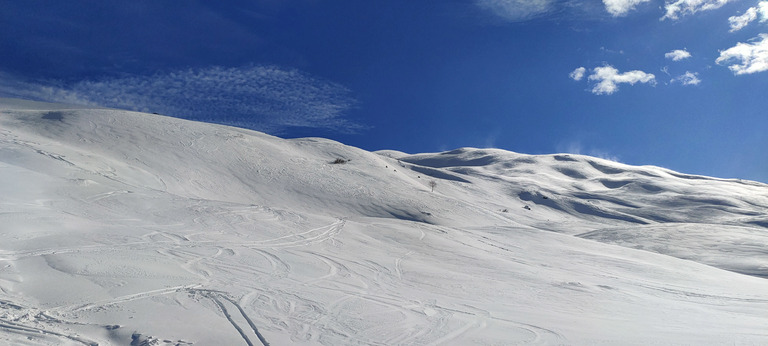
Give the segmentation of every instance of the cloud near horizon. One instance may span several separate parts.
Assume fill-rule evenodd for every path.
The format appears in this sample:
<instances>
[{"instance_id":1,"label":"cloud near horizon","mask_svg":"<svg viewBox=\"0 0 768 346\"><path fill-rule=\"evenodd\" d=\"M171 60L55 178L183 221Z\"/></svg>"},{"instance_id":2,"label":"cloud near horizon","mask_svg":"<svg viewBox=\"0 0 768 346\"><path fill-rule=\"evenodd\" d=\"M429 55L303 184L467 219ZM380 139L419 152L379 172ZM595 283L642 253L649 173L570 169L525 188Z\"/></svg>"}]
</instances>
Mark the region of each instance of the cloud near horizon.
<instances>
[{"instance_id":1,"label":"cloud near horizon","mask_svg":"<svg viewBox=\"0 0 768 346\"><path fill-rule=\"evenodd\" d=\"M317 79L299 71L264 64L237 68L212 67L182 70L148 76L131 76L98 80L86 80L67 85L56 83L38 83L22 81L3 75L0 84L0 93L8 96L55 102L90 105L146 112L153 112L191 120L210 121L277 134L290 127L322 128L349 134L363 128L343 118L344 114L356 104L348 89L338 84Z\"/></svg>"},{"instance_id":2,"label":"cloud near horizon","mask_svg":"<svg viewBox=\"0 0 768 346\"><path fill-rule=\"evenodd\" d=\"M617 69L610 65L598 67L593 69L591 74L586 78L590 81L596 82L591 91L594 95L610 95L618 91L618 84L624 84L633 85L637 83L642 83L656 85L655 75L638 70L636 70L620 73ZM570 73L570 78L578 81L582 79L586 70L584 67L580 67Z\"/></svg>"},{"instance_id":3,"label":"cloud near horizon","mask_svg":"<svg viewBox=\"0 0 768 346\"><path fill-rule=\"evenodd\" d=\"M662 20L668 19L675 20L679 19L682 16L693 14L697 12L717 9L734 0L678 0L674 1L666 1L664 6L666 13L661 19Z\"/></svg>"},{"instance_id":4,"label":"cloud near horizon","mask_svg":"<svg viewBox=\"0 0 768 346\"><path fill-rule=\"evenodd\" d=\"M736 75L751 74L768 70L768 34L763 33L752 39L750 43L746 43L738 42L735 46L720 52L720 56L716 59L716 63L720 65L726 65Z\"/></svg>"}]
</instances>

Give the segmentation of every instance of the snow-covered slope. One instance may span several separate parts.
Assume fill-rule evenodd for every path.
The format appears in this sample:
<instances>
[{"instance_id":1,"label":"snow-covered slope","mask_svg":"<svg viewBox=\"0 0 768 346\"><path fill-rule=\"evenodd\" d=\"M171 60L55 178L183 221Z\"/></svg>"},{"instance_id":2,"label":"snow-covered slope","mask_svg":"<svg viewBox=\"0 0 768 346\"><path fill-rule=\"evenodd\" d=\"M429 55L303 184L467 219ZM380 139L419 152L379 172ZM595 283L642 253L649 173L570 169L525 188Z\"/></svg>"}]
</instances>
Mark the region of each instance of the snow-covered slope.
<instances>
[{"instance_id":1,"label":"snow-covered slope","mask_svg":"<svg viewBox=\"0 0 768 346\"><path fill-rule=\"evenodd\" d=\"M0 110L0 343L37 345L82 344L230 345L337 344L421 345L452 344L768 344L768 279L768 191L762 183L686 175L656 167L636 167L579 155L524 155L501 150L463 148L443 153L410 155L394 151L368 152L325 139L313 138L286 140L256 132L141 113L1 99Z\"/></svg>"}]
</instances>

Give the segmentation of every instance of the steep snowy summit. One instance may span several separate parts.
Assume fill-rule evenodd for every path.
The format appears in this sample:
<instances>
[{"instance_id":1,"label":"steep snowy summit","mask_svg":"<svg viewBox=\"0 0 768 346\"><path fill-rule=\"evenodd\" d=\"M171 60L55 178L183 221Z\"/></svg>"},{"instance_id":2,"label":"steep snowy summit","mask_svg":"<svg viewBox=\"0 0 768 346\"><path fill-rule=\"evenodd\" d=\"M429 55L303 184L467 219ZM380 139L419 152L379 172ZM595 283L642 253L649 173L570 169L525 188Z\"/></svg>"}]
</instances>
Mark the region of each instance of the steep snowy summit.
<instances>
[{"instance_id":1,"label":"steep snowy summit","mask_svg":"<svg viewBox=\"0 0 768 346\"><path fill-rule=\"evenodd\" d=\"M768 184L690 175L652 166L631 166L584 155L527 155L496 149L463 148L441 153L412 155L390 150L370 152L321 138L283 139L248 130L128 111L0 99L0 343L37 345L146 344L158 345L213 344L325 344L431 345L444 344L768 344Z\"/></svg>"}]
</instances>

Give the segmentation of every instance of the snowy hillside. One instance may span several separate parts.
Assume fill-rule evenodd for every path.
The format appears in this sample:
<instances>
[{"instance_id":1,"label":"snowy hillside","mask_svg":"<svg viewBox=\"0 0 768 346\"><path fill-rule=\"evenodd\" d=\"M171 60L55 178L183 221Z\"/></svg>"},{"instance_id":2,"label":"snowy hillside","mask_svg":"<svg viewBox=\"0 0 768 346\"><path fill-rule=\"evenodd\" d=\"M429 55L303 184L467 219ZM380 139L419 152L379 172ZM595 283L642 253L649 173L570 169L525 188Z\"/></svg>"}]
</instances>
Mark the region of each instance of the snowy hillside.
<instances>
[{"instance_id":1,"label":"snowy hillside","mask_svg":"<svg viewBox=\"0 0 768 346\"><path fill-rule=\"evenodd\" d=\"M27 345L190 345L335 345L358 344L386 345L613 344L768 344L768 184L693 176L651 166L636 167L581 155L525 155L501 150L464 148L442 153L410 155L393 151L369 152L317 137L287 140L251 131L142 113L0 99L0 344Z\"/></svg>"}]
</instances>

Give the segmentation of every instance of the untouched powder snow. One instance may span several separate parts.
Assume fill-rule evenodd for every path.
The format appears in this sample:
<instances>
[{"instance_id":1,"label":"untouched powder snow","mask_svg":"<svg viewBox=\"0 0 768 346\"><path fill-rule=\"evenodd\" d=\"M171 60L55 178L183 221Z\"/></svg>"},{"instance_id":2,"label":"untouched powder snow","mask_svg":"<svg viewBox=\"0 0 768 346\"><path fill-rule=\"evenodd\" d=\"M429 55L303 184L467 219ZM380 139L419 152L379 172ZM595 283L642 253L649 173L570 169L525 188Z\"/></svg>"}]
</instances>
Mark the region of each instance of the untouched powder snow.
<instances>
[{"instance_id":1,"label":"untouched powder snow","mask_svg":"<svg viewBox=\"0 0 768 346\"><path fill-rule=\"evenodd\" d=\"M0 344L27 345L288 345L421 345L768 344L768 184L688 175L657 167L635 167L581 155L525 155L501 150L464 148L442 153L411 155L394 151L369 152L324 139L310 138L286 140L253 131L134 112L0 99Z\"/></svg>"}]
</instances>

